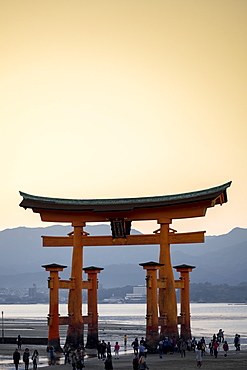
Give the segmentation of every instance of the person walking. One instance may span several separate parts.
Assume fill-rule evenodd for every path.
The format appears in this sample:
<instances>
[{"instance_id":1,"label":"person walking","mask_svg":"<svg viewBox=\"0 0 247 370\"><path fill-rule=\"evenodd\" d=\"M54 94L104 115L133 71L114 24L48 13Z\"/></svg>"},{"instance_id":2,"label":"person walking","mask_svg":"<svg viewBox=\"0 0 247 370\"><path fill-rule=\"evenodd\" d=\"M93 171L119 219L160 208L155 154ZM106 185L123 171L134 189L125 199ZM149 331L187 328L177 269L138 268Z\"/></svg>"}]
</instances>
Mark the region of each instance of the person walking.
<instances>
[{"instance_id":1,"label":"person walking","mask_svg":"<svg viewBox=\"0 0 247 370\"><path fill-rule=\"evenodd\" d=\"M202 364L202 353L201 342L199 341L196 348L196 356L197 368L201 368Z\"/></svg>"},{"instance_id":2,"label":"person walking","mask_svg":"<svg viewBox=\"0 0 247 370\"><path fill-rule=\"evenodd\" d=\"M15 367L16 370L18 370L19 363L20 359L20 354L18 350L18 349L17 347L13 354L13 359Z\"/></svg>"},{"instance_id":3,"label":"person walking","mask_svg":"<svg viewBox=\"0 0 247 370\"><path fill-rule=\"evenodd\" d=\"M29 359L30 353L28 348L26 348L23 354L23 361L25 364L25 370L28 370L29 364Z\"/></svg>"},{"instance_id":4,"label":"person walking","mask_svg":"<svg viewBox=\"0 0 247 370\"><path fill-rule=\"evenodd\" d=\"M227 353L229 349L229 347L227 341L224 341L223 348L223 349L225 353L224 352L224 357L227 357Z\"/></svg>"},{"instance_id":5,"label":"person walking","mask_svg":"<svg viewBox=\"0 0 247 370\"><path fill-rule=\"evenodd\" d=\"M53 346L51 346L49 350L50 361L50 365L55 365L56 363L55 350Z\"/></svg>"},{"instance_id":6,"label":"person walking","mask_svg":"<svg viewBox=\"0 0 247 370\"><path fill-rule=\"evenodd\" d=\"M22 350L21 349L22 343L22 339L20 335L18 335L17 339L17 343L18 349Z\"/></svg>"},{"instance_id":7,"label":"person walking","mask_svg":"<svg viewBox=\"0 0 247 370\"><path fill-rule=\"evenodd\" d=\"M137 355L135 355L132 361L133 369L134 370L139 370L139 359Z\"/></svg>"},{"instance_id":8,"label":"person walking","mask_svg":"<svg viewBox=\"0 0 247 370\"><path fill-rule=\"evenodd\" d=\"M114 347L115 359L119 359L119 353L120 347L118 343L117 341Z\"/></svg>"},{"instance_id":9,"label":"person walking","mask_svg":"<svg viewBox=\"0 0 247 370\"><path fill-rule=\"evenodd\" d=\"M185 357L186 355L187 344L186 344L185 340L182 340L180 347L181 357Z\"/></svg>"},{"instance_id":10,"label":"person walking","mask_svg":"<svg viewBox=\"0 0 247 370\"><path fill-rule=\"evenodd\" d=\"M240 335L236 334L234 340L234 345L236 349L236 351L240 351Z\"/></svg>"},{"instance_id":11,"label":"person walking","mask_svg":"<svg viewBox=\"0 0 247 370\"><path fill-rule=\"evenodd\" d=\"M145 369L149 370L149 368L144 357L141 357L139 361L139 370L147 370Z\"/></svg>"},{"instance_id":12,"label":"person walking","mask_svg":"<svg viewBox=\"0 0 247 370\"><path fill-rule=\"evenodd\" d=\"M163 353L163 342L161 339L158 344L158 348L159 358L162 359Z\"/></svg>"},{"instance_id":13,"label":"person walking","mask_svg":"<svg viewBox=\"0 0 247 370\"><path fill-rule=\"evenodd\" d=\"M32 356L33 365L33 369L35 370L37 369L38 359L39 354L37 350L35 349Z\"/></svg>"},{"instance_id":14,"label":"person walking","mask_svg":"<svg viewBox=\"0 0 247 370\"><path fill-rule=\"evenodd\" d=\"M77 356L75 351L73 351L71 357L72 370L76 370L76 366Z\"/></svg>"},{"instance_id":15,"label":"person walking","mask_svg":"<svg viewBox=\"0 0 247 370\"><path fill-rule=\"evenodd\" d=\"M71 349L69 345L67 343L64 347L63 352L64 352L65 360L64 364L68 364L66 363L70 364L70 353Z\"/></svg>"},{"instance_id":16,"label":"person walking","mask_svg":"<svg viewBox=\"0 0 247 370\"><path fill-rule=\"evenodd\" d=\"M123 340L124 338L124 347L127 347L127 336L125 333Z\"/></svg>"},{"instance_id":17,"label":"person walking","mask_svg":"<svg viewBox=\"0 0 247 370\"><path fill-rule=\"evenodd\" d=\"M213 343L213 349L215 358L217 358L218 354L218 350L219 344L217 341Z\"/></svg>"},{"instance_id":18,"label":"person walking","mask_svg":"<svg viewBox=\"0 0 247 370\"><path fill-rule=\"evenodd\" d=\"M132 341L132 345L134 352L134 354L137 355L138 354L138 350L139 344L137 336L133 342Z\"/></svg>"},{"instance_id":19,"label":"person walking","mask_svg":"<svg viewBox=\"0 0 247 370\"><path fill-rule=\"evenodd\" d=\"M140 358L144 356L145 358L145 348L143 344L140 344L138 348L139 352L139 358Z\"/></svg>"},{"instance_id":20,"label":"person walking","mask_svg":"<svg viewBox=\"0 0 247 370\"><path fill-rule=\"evenodd\" d=\"M112 358L111 355L108 355L104 363L105 367L105 370L113 370Z\"/></svg>"},{"instance_id":21,"label":"person walking","mask_svg":"<svg viewBox=\"0 0 247 370\"><path fill-rule=\"evenodd\" d=\"M111 356L111 344L112 343L108 342L106 348L106 350L107 356Z\"/></svg>"}]
</instances>

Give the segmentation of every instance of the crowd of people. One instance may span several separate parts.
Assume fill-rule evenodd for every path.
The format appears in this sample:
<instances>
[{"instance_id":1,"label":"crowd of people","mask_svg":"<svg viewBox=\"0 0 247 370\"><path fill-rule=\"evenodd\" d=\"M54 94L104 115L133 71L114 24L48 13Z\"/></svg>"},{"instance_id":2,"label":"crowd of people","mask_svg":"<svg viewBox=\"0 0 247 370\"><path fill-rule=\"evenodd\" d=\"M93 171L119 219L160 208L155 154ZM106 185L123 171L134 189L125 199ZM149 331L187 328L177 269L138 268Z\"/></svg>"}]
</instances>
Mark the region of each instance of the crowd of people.
<instances>
[{"instance_id":1,"label":"crowd of people","mask_svg":"<svg viewBox=\"0 0 247 370\"><path fill-rule=\"evenodd\" d=\"M164 355L178 353L182 357L186 357L186 353L189 351L195 352L197 366L199 369L202 365L203 355L208 354L217 358L220 347L224 352L224 357L226 357L230 347L224 337L224 331L219 329L218 333L213 335L211 339L207 344L203 336L199 341L195 337L191 339L176 338L174 335L171 339L167 337L160 339L157 348L157 352L160 359ZM120 357L119 353L120 349L119 341L112 346L109 341L99 340L97 347L97 354L98 360L104 361L104 366L105 370L113 370L113 364L112 359L118 360ZM134 353L134 357L132 361L133 370L140 370L149 369L147 363L148 346L143 336L139 341L137 336L131 344ZM75 350L71 348L68 344L65 344L63 351L64 357L64 364L71 364L73 370L82 370L85 366L84 362L85 352L84 348L81 347ZM29 348L25 348L22 357L25 366L25 370L29 370L29 363L32 359L33 370L37 370L39 354L36 348L31 355ZM15 365L15 369L17 370L21 359L21 352L22 341L20 336L17 337L17 347L13 354L13 360ZM56 355L54 347L48 348L49 356L49 365L56 365ZM233 341L236 351L240 351L240 335L236 334ZM127 347L127 336L124 334L123 343L125 351Z\"/></svg>"},{"instance_id":2,"label":"crowd of people","mask_svg":"<svg viewBox=\"0 0 247 370\"><path fill-rule=\"evenodd\" d=\"M33 365L33 369L35 370L37 369L39 352L35 349L31 356L29 349L27 348L25 348L22 358L25 366L25 370L28 370L29 366L30 358L32 361ZM18 370L19 365L21 358L21 353L20 355L21 346L20 348L16 348L16 349L13 354L13 360L15 367L16 370Z\"/></svg>"}]
</instances>

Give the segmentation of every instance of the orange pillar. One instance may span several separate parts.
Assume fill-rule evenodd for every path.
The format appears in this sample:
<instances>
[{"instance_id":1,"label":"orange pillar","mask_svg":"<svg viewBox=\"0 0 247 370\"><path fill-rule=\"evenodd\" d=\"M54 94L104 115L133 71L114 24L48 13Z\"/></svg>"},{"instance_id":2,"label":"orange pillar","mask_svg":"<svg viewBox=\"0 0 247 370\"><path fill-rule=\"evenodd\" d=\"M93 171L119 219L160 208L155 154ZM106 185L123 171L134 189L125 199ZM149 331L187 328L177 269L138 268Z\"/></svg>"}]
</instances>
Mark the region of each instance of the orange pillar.
<instances>
[{"instance_id":1,"label":"orange pillar","mask_svg":"<svg viewBox=\"0 0 247 370\"><path fill-rule=\"evenodd\" d=\"M151 261L152 262L143 263L139 264L146 270L146 279L147 303L146 326L146 340L148 351L152 353L156 351L159 340L158 323L159 325L158 310L157 287L157 271L162 265L158 263Z\"/></svg>"},{"instance_id":2,"label":"orange pillar","mask_svg":"<svg viewBox=\"0 0 247 370\"><path fill-rule=\"evenodd\" d=\"M77 348L80 346L84 346L84 340L83 336L84 332L84 326L82 314L82 277L83 255L82 237L83 227L86 224L82 222L73 223L74 228L73 243L72 265L71 268L71 278L74 282L74 289L70 289L69 293L68 306L68 313L70 318L70 322L68 326L66 343L70 345L73 348Z\"/></svg>"},{"instance_id":3,"label":"orange pillar","mask_svg":"<svg viewBox=\"0 0 247 370\"><path fill-rule=\"evenodd\" d=\"M60 346L59 323L59 279L58 272L63 270L66 266L55 264L51 264L49 265L43 265L46 271L50 271L50 276L48 279L48 286L50 293L49 311L48 318L48 347L53 346L56 351L62 351Z\"/></svg>"},{"instance_id":4,"label":"orange pillar","mask_svg":"<svg viewBox=\"0 0 247 370\"><path fill-rule=\"evenodd\" d=\"M162 265L159 271L159 281L166 281L166 288L159 288L159 307L160 317L162 318L167 317L167 326L161 326L161 335L169 337L178 336L177 319L177 305L174 276L172 268L170 252L169 235L169 225L172 221L169 219L159 219L158 222L160 225L160 254L159 261Z\"/></svg>"},{"instance_id":5,"label":"orange pillar","mask_svg":"<svg viewBox=\"0 0 247 370\"><path fill-rule=\"evenodd\" d=\"M189 272L191 272L195 267L196 266L191 266L184 264L182 265L174 266L175 269L179 272L180 272L180 278L183 282L183 288L181 288L180 293L180 302L181 312L180 314L182 318L182 320L180 336L184 338L185 339L190 339L191 337L190 316L190 301L189 276Z\"/></svg>"},{"instance_id":6,"label":"orange pillar","mask_svg":"<svg viewBox=\"0 0 247 370\"><path fill-rule=\"evenodd\" d=\"M94 267L96 266L91 266L83 269L88 275L88 279L91 283L91 287L88 291L88 315L91 320L90 321L88 325L88 330L86 347L89 348L97 348L98 342L98 318L97 291L98 285L97 274L104 268Z\"/></svg>"}]
</instances>

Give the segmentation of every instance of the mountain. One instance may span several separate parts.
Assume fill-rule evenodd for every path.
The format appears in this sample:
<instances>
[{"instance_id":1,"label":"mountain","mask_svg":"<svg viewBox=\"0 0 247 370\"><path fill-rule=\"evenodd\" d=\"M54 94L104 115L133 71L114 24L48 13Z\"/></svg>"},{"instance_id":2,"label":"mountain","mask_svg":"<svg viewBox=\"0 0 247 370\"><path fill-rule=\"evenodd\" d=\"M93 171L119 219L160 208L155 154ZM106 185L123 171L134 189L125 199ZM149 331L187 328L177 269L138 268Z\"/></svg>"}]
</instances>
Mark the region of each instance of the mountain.
<instances>
[{"instance_id":1,"label":"mountain","mask_svg":"<svg viewBox=\"0 0 247 370\"><path fill-rule=\"evenodd\" d=\"M60 275L62 279L69 279L70 273L72 247L42 247L41 235L64 236L73 230L70 226L56 225L42 228L30 228L22 227L0 231L0 287L30 287L34 282L38 287L46 286L48 274L40 265L52 263L57 263L69 266ZM190 275L191 283L208 282L214 284L226 284L235 285L247 280L247 229L236 228L227 234L216 236L206 236L204 244L171 245L172 265L187 264L197 266ZM106 288L129 285L139 285L145 283L145 274L139 263L152 260L158 262L159 246L149 245L151 246L126 246L104 247L84 247L84 266L94 265L105 268L98 276L100 284ZM111 235L109 225L89 225L84 229L92 235ZM132 230L132 234L142 234L136 230ZM179 277L175 271L175 278Z\"/></svg>"}]
</instances>

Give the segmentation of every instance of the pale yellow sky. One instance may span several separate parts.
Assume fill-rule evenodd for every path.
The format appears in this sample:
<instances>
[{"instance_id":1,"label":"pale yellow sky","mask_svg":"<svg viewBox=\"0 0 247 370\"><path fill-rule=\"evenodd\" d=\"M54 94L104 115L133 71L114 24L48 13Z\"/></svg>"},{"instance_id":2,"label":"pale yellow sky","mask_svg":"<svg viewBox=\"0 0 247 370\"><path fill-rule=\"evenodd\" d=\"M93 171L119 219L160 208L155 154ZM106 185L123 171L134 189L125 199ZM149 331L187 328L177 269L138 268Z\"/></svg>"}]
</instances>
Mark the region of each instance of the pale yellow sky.
<instances>
[{"instance_id":1,"label":"pale yellow sky","mask_svg":"<svg viewBox=\"0 0 247 370\"><path fill-rule=\"evenodd\" d=\"M208 235L226 233L236 226L247 227L246 215L247 201L245 190L247 182L246 160L247 120L246 100L247 94L247 6L246 0L98 0L82 1L42 0L0 0L0 96L1 104L0 117L1 127L0 146L2 179L0 196L1 208L0 230L20 226L48 226L39 220L39 216L20 208L19 190L36 195L66 198L103 198L149 196L180 193L213 187L231 180L232 185L228 192L229 203L209 210L205 218L175 222L173 226L180 231L206 230ZM135 227L144 232L150 232L157 227L154 223L135 223Z\"/></svg>"}]
</instances>

